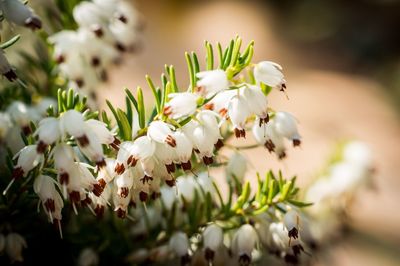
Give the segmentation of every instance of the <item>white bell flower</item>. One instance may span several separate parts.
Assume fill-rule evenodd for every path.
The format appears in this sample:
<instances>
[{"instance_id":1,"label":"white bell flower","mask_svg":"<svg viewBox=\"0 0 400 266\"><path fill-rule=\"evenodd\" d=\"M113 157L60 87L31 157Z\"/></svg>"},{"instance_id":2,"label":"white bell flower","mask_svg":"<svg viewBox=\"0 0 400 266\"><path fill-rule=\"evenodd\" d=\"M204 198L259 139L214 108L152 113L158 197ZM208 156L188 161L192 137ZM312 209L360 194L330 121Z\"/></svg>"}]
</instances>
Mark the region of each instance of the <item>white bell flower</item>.
<instances>
[{"instance_id":1,"label":"white bell flower","mask_svg":"<svg viewBox=\"0 0 400 266\"><path fill-rule=\"evenodd\" d=\"M197 106L197 102L198 96L192 93L187 92L184 92L180 93L172 93L167 96L172 99L167 103L163 110L164 114L172 118L173 119L177 119L185 116L192 115L196 110Z\"/></svg>"},{"instance_id":2,"label":"white bell flower","mask_svg":"<svg viewBox=\"0 0 400 266\"><path fill-rule=\"evenodd\" d=\"M33 187L35 192L39 197L46 212L49 216L51 222L53 223L54 219L61 220L61 211L64 205L64 203L61 197L56 188L58 185L54 179L48 176L40 175L35 179Z\"/></svg>"},{"instance_id":3,"label":"white bell flower","mask_svg":"<svg viewBox=\"0 0 400 266\"><path fill-rule=\"evenodd\" d=\"M23 262L23 254L22 256L23 249L27 247L26 239L19 234L17 233L9 233L6 237L6 245L5 249L8 255L12 262Z\"/></svg>"},{"instance_id":4,"label":"white bell flower","mask_svg":"<svg viewBox=\"0 0 400 266\"><path fill-rule=\"evenodd\" d=\"M0 8L5 19L14 24L27 27L33 30L40 29L42 25L40 18L33 12L33 10L18 0L4 0L0 2Z\"/></svg>"},{"instance_id":5,"label":"white bell flower","mask_svg":"<svg viewBox=\"0 0 400 266\"><path fill-rule=\"evenodd\" d=\"M12 176L15 179L24 176L31 170L41 163L42 161L43 163L44 158L43 154L38 153L37 149L38 145L30 145L26 146L21 150L14 156L14 159L18 157L18 159L17 163L14 167L13 171Z\"/></svg>"},{"instance_id":6,"label":"white bell flower","mask_svg":"<svg viewBox=\"0 0 400 266\"><path fill-rule=\"evenodd\" d=\"M109 185L104 188L103 192L100 197L95 196L93 193L89 193L89 198L91 199L93 207L94 207L94 211L97 217L103 217L105 210L105 209L109 203L110 198L111 200L112 189L110 185Z\"/></svg>"},{"instance_id":7,"label":"white bell flower","mask_svg":"<svg viewBox=\"0 0 400 266\"><path fill-rule=\"evenodd\" d=\"M226 90L229 88L229 82L227 78L227 76L224 70L218 69L217 70L213 70L200 72L196 74L196 77L200 79L197 81L197 85L199 89L199 93L207 98L209 98L221 91Z\"/></svg>"},{"instance_id":8,"label":"white bell flower","mask_svg":"<svg viewBox=\"0 0 400 266\"><path fill-rule=\"evenodd\" d=\"M44 97L39 100L39 101L35 106L41 116L43 116L43 117L47 115L47 110L49 107L53 107L54 110L57 111L58 104L56 100L52 98L48 97Z\"/></svg>"},{"instance_id":9,"label":"white bell flower","mask_svg":"<svg viewBox=\"0 0 400 266\"><path fill-rule=\"evenodd\" d=\"M115 179L115 185L116 185L118 189L117 193L120 197L124 198L128 196L129 194L129 192L133 185L133 177L131 173L131 171L126 171L121 175L117 176Z\"/></svg>"},{"instance_id":10,"label":"white bell flower","mask_svg":"<svg viewBox=\"0 0 400 266\"><path fill-rule=\"evenodd\" d=\"M176 147L176 142L174 138L173 137L173 131L172 133L173 126L161 121L152 121L149 126L147 133L150 138L155 141L161 143L166 143L172 147Z\"/></svg>"},{"instance_id":11,"label":"white bell flower","mask_svg":"<svg viewBox=\"0 0 400 266\"><path fill-rule=\"evenodd\" d=\"M290 240L289 235L288 237L288 232L285 227L283 223L279 222L279 223L274 222L269 225L269 248L274 251L286 251L289 246Z\"/></svg>"},{"instance_id":12,"label":"white bell flower","mask_svg":"<svg viewBox=\"0 0 400 266\"><path fill-rule=\"evenodd\" d=\"M232 98L229 103L228 108L228 115L234 127L234 130L236 138L240 138L241 137L245 138L246 136L245 126L247 118L251 115L251 111L249 105L250 104L242 94L241 92L233 97Z\"/></svg>"},{"instance_id":13,"label":"white bell flower","mask_svg":"<svg viewBox=\"0 0 400 266\"><path fill-rule=\"evenodd\" d=\"M170 211L172 209L173 205L177 198L176 195L176 189L168 186L164 186L162 187L161 188L161 200L165 208Z\"/></svg>"},{"instance_id":14,"label":"white bell flower","mask_svg":"<svg viewBox=\"0 0 400 266\"><path fill-rule=\"evenodd\" d=\"M100 168L98 171L97 175L97 179L100 185L104 188L105 188L107 183L111 182L114 178L116 174L115 173L115 164L116 162L114 158L105 158L105 167Z\"/></svg>"},{"instance_id":15,"label":"white bell flower","mask_svg":"<svg viewBox=\"0 0 400 266\"><path fill-rule=\"evenodd\" d=\"M180 176L177 180L176 182L178 194L178 196L179 200L182 196L187 202L191 202L194 200L195 194L195 189L196 191L198 185L197 184L193 176Z\"/></svg>"},{"instance_id":16,"label":"white bell flower","mask_svg":"<svg viewBox=\"0 0 400 266\"><path fill-rule=\"evenodd\" d=\"M179 232L175 232L171 237L169 241L169 246L171 251L172 250L177 256L182 258L188 254L189 246L189 240L186 234L182 232L178 231Z\"/></svg>"},{"instance_id":17,"label":"white bell flower","mask_svg":"<svg viewBox=\"0 0 400 266\"><path fill-rule=\"evenodd\" d=\"M300 217L298 213L294 210L290 210L285 214L283 218L283 222L288 232L289 239L290 238L297 239L299 236L299 231Z\"/></svg>"},{"instance_id":18,"label":"white bell flower","mask_svg":"<svg viewBox=\"0 0 400 266\"><path fill-rule=\"evenodd\" d=\"M39 142L38 147L41 152L44 152L44 150L47 146L52 144L58 140L61 136L59 120L57 118L51 117L50 117L42 119L39 123L39 125L35 134L37 134L39 139Z\"/></svg>"},{"instance_id":19,"label":"white bell flower","mask_svg":"<svg viewBox=\"0 0 400 266\"><path fill-rule=\"evenodd\" d=\"M286 157L285 149L284 140L283 136L277 133L275 129L275 124L271 121L267 123L259 123L260 119L256 119L252 129L253 135L258 143L265 146L269 152L275 152L279 159Z\"/></svg>"},{"instance_id":20,"label":"white bell flower","mask_svg":"<svg viewBox=\"0 0 400 266\"><path fill-rule=\"evenodd\" d=\"M191 168L191 164L190 160L192 155L193 147L193 145L189 138L187 137L183 131L179 130L177 130L174 134L173 136L176 141L177 147L176 145L175 152L174 161L181 164L183 170L190 170Z\"/></svg>"},{"instance_id":21,"label":"white bell flower","mask_svg":"<svg viewBox=\"0 0 400 266\"><path fill-rule=\"evenodd\" d=\"M268 114L268 102L267 97L261 90L258 86L250 85L248 85L239 91L246 100L248 104L246 105L249 107L249 111L253 114L257 115L261 120L261 122L267 123L269 119Z\"/></svg>"},{"instance_id":22,"label":"white bell flower","mask_svg":"<svg viewBox=\"0 0 400 266\"><path fill-rule=\"evenodd\" d=\"M176 157L176 153L175 148L173 148L167 144L165 143L156 143L156 147L155 156L159 162L165 166L169 174L175 172L175 165L173 162L174 158Z\"/></svg>"},{"instance_id":23,"label":"white bell flower","mask_svg":"<svg viewBox=\"0 0 400 266\"><path fill-rule=\"evenodd\" d=\"M215 254L219 248L223 245L223 232L222 228L215 224L211 224L206 227L206 228L202 233L204 246L205 248L205 256L206 260L211 261L214 259Z\"/></svg>"},{"instance_id":24,"label":"white bell flower","mask_svg":"<svg viewBox=\"0 0 400 266\"><path fill-rule=\"evenodd\" d=\"M286 84L286 81L282 72L282 68L279 64L269 61L263 61L259 63L254 67L254 76L257 82L261 84L261 82L273 88L276 88L280 90L284 90L286 87L285 82Z\"/></svg>"},{"instance_id":25,"label":"white bell flower","mask_svg":"<svg viewBox=\"0 0 400 266\"><path fill-rule=\"evenodd\" d=\"M32 114L30 114L31 109L25 104L19 101L14 101L12 104L7 107L7 112L14 123L21 127L25 134L29 134L30 133L30 129L29 124L33 119L31 118L36 118L36 114L35 117L32 117Z\"/></svg>"},{"instance_id":26,"label":"white bell flower","mask_svg":"<svg viewBox=\"0 0 400 266\"><path fill-rule=\"evenodd\" d=\"M230 101L237 93L235 90L225 90L227 91L222 91L220 92L206 104L204 106L205 109L214 111L215 112L220 115L221 118L227 118L228 110L228 108Z\"/></svg>"},{"instance_id":27,"label":"white bell flower","mask_svg":"<svg viewBox=\"0 0 400 266\"><path fill-rule=\"evenodd\" d=\"M81 146L89 145L89 141L85 133L85 126L83 114L75 110L69 110L67 111L61 115L60 122L61 131L62 131L64 135L67 133L72 136L76 138L78 142Z\"/></svg>"},{"instance_id":28,"label":"white bell flower","mask_svg":"<svg viewBox=\"0 0 400 266\"><path fill-rule=\"evenodd\" d=\"M299 146L301 142L301 138L298 132L296 119L289 113L285 112L277 112L274 117L273 119L275 130L277 133L287 138L288 139L293 141L293 145L295 146Z\"/></svg>"},{"instance_id":29,"label":"white bell flower","mask_svg":"<svg viewBox=\"0 0 400 266\"><path fill-rule=\"evenodd\" d=\"M88 2L86 1L80 3L74 7L73 11L73 15L74 19L78 24L81 27L91 28L92 26L97 25L101 26L107 24L109 19L105 13L105 10L103 9L99 6L92 2Z\"/></svg>"},{"instance_id":30,"label":"white bell flower","mask_svg":"<svg viewBox=\"0 0 400 266\"><path fill-rule=\"evenodd\" d=\"M239 263L242 265L250 265L252 258L252 252L257 245L258 239L257 233L252 226L248 224L244 224L237 230L233 237L231 245L231 249L233 253L239 257Z\"/></svg>"},{"instance_id":31,"label":"white bell flower","mask_svg":"<svg viewBox=\"0 0 400 266\"><path fill-rule=\"evenodd\" d=\"M94 119L90 119L86 121L85 122L85 126L86 126L92 130L97 136L101 144L111 144L113 143L115 139L114 134L113 134L107 129L107 125L104 123L98 120Z\"/></svg>"}]
</instances>

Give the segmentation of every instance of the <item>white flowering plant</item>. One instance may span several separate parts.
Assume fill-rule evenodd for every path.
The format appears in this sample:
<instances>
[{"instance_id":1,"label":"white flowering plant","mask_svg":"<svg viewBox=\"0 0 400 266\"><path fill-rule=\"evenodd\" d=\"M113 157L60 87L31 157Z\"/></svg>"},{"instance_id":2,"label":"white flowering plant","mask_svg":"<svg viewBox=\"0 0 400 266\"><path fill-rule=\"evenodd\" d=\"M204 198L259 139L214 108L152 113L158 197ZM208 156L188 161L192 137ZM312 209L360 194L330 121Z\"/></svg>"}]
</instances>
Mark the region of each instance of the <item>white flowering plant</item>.
<instances>
[{"instance_id":1,"label":"white flowering plant","mask_svg":"<svg viewBox=\"0 0 400 266\"><path fill-rule=\"evenodd\" d=\"M225 47L205 42L206 56L205 69L201 69L198 55L194 52L185 54L190 84L184 86L177 81L174 66L166 66L159 86L147 75L146 79L154 100L153 106L146 106L142 87L134 92L126 88L125 108L117 108L108 100L109 111L101 110L88 103L88 93L94 84L92 77L101 77L105 66L134 44L135 38L126 32L139 26L133 11L123 0L96 0L70 6L64 0L58 3L67 15L63 19L78 27L73 31L60 32L48 38L54 53L56 76L65 79L54 100L45 98L46 94L36 96L45 100L36 116L35 108L13 99L13 95L4 96L8 104L5 112L0 112L0 137L3 165L0 183L3 192L0 201L0 252L5 251L11 261L33 262L50 250L69 263L82 265L121 264L244 265L271 260L276 264L311 264L316 245L321 245L328 232L316 231L327 218L318 215L332 208L336 199L352 193L370 173L371 160L367 148L358 142L343 151L343 164L333 169L332 177L320 179L323 185L334 188L315 192L313 186L303 193L296 184L296 177L284 178L282 172L275 173L267 169L265 175L257 174L252 180L245 180L248 163L241 150L263 146L280 159L287 157L287 144L302 145L296 119L289 113L276 110L269 104L269 93L286 93L286 81L280 65L269 61L253 63L254 41L242 47L242 38L236 37ZM237 147L227 140L234 138L245 138L251 131L257 144ZM214 175L213 168L225 168L226 178ZM305 211L313 202L319 202L317 211ZM222 149L235 150L229 159L223 154ZM354 173L343 182L342 173ZM340 215L342 205L329 217ZM54 231L43 219L56 226ZM34 247L39 243L43 247L42 251ZM39 25L35 15L34 26ZM16 41L11 39L4 47ZM7 70L3 74L10 80Z\"/></svg>"}]
</instances>

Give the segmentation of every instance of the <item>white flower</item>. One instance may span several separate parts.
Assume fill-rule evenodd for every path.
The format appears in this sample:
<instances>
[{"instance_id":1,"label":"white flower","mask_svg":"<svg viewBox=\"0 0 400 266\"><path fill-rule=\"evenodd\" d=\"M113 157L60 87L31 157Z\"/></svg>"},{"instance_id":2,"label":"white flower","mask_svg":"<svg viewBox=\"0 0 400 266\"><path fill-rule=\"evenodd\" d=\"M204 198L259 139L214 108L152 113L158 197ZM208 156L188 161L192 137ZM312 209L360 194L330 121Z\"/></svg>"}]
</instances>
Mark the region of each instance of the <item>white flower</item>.
<instances>
[{"instance_id":1,"label":"white flower","mask_svg":"<svg viewBox=\"0 0 400 266\"><path fill-rule=\"evenodd\" d=\"M35 134L37 134L39 139L39 143L38 145L39 151L44 152L45 148L49 145L53 144L55 142L59 139L61 135L59 121L57 118L51 117L50 117L42 119L39 123L39 126Z\"/></svg>"},{"instance_id":2,"label":"white flower","mask_svg":"<svg viewBox=\"0 0 400 266\"><path fill-rule=\"evenodd\" d=\"M226 91L222 91L217 94L214 98L206 104L204 106L205 109L214 111L215 112L219 114L221 118L227 118L228 108L230 101L237 93L235 90L228 90Z\"/></svg>"},{"instance_id":3,"label":"white flower","mask_svg":"<svg viewBox=\"0 0 400 266\"><path fill-rule=\"evenodd\" d=\"M97 174L97 179L100 184L103 188L107 185L106 184L110 182L114 179L115 175L115 159L111 158L105 158L105 167L100 168Z\"/></svg>"},{"instance_id":4,"label":"white flower","mask_svg":"<svg viewBox=\"0 0 400 266\"><path fill-rule=\"evenodd\" d=\"M74 19L78 24L79 26L83 27L90 28L96 25L101 26L107 24L109 18L106 16L109 15L104 12L108 11L101 8L101 7L92 2L89 2L85 1L80 3L74 7L73 11L73 15Z\"/></svg>"},{"instance_id":5,"label":"white flower","mask_svg":"<svg viewBox=\"0 0 400 266\"><path fill-rule=\"evenodd\" d=\"M243 93L240 93L236 95L230 100L228 107L228 115L234 127L235 136L238 138L240 137L244 137L245 139L246 134L245 130L245 126L247 118L251 115L251 111L249 106L250 102L249 104L246 99L242 94Z\"/></svg>"},{"instance_id":6,"label":"white flower","mask_svg":"<svg viewBox=\"0 0 400 266\"><path fill-rule=\"evenodd\" d=\"M114 206L115 206L114 210L119 218L125 218L127 214L128 210L128 206L131 199L131 191L129 191L129 193L127 197L120 197L116 192L112 193Z\"/></svg>"},{"instance_id":7,"label":"white flower","mask_svg":"<svg viewBox=\"0 0 400 266\"><path fill-rule=\"evenodd\" d=\"M172 147L176 147L176 142L174 138L173 137L172 126L164 122L160 121L154 121L149 124L147 135L153 140L160 143L166 143Z\"/></svg>"},{"instance_id":8,"label":"white flower","mask_svg":"<svg viewBox=\"0 0 400 266\"><path fill-rule=\"evenodd\" d=\"M13 69L12 69L10 64L7 59L4 53L4 50L0 48L0 74L6 77L9 81L13 81L17 79L17 76Z\"/></svg>"},{"instance_id":9,"label":"white flower","mask_svg":"<svg viewBox=\"0 0 400 266\"><path fill-rule=\"evenodd\" d=\"M280 90L284 90L286 88L284 76L282 72L282 68L279 64L269 61L263 61L259 63L254 67L254 76L257 82L259 83L263 83L271 87L276 88Z\"/></svg>"},{"instance_id":10,"label":"white flower","mask_svg":"<svg viewBox=\"0 0 400 266\"><path fill-rule=\"evenodd\" d=\"M193 145L192 143L186 135L181 130L177 130L174 134L173 136L176 141L177 147L176 145L175 152L174 161L181 164L183 170L190 170L191 168L191 163L190 161L193 149Z\"/></svg>"},{"instance_id":11,"label":"white flower","mask_svg":"<svg viewBox=\"0 0 400 266\"><path fill-rule=\"evenodd\" d=\"M20 234L16 233L9 233L6 237L6 247L5 249L12 262L21 262L24 260L22 254L23 249L27 247L27 244L25 239Z\"/></svg>"},{"instance_id":12,"label":"white flower","mask_svg":"<svg viewBox=\"0 0 400 266\"><path fill-rule=\"evenodd\" d=\"M126 171L121 175L117 176L115 179L115 183L118 189L117 193L120 197L124 198L128 196L129 194L129 192L133 185L133 177L131 171Z\"/></svg>"},{"instance_id":13,"label":"white flower","mask_svg":"<svg viewBox=\"0 0 400 266\"><path fill-rule=\"evenodd\" d=\"M64 204L62 199L56 188L56 181L50 177L44 175L40 175L35 179L33 187L35 192L39 197L47 214L48 214L51 222L55 219L61 220L61 209L63 208Z\"/></svg>"},{"instance_id":14,"label":"white flower","mask_svg":"<svg viewBox=\"0 0 400 266\"><path fill-rule=\"evenodd\" d=\"M12 126L12 124L10 118L8 114L3 112L0 112L0 141L3 140Z\"/></svg>"},{"instance_id":15,"label":"white flower","mask_svg":"<svg viewBox=\"0 0 400 266\"><path fill-rule=\"evenodd\" d=\"M252 226L248 224L244 224L237 230L233 237L231 248L233 253L239 257L239 263L242 265L249 265L252 259L252 252L256 245L258 241L258 237L256 231Z\"/></svg>"},{"instance_id":16,"label":"white flower","mask_svg":"<svg viewBox=\"0 0 400 266\"><path fill-rule=\"evenodd\" d=\"M372 163L372 154L370 149L365 143L358 141L354 141L347 143L343 151L343 159L348 162L353 163L363 168L367 169L371 167Z\"/></svg>"},{"instance_id":17,"label":"white flower","mask_svg":"<svg viewBox=\"0 0 400 266\"><path fill-rule=\"evenodd\" d=\"M234 153L234 154L230 156L228 163L228 164L225 169L226 173L227 180L230 181L234 179L235 178L240 182L242 183L244 179L246 171L247 171L247 160L241 153L237 152Z\"/></svg>"},{"instance_id":18,"label":"white flower","mask_svg":"<svg viewBox=\"0 0 400 266\"><path fill-rule=\"evenodd\" d=\"M59 173L67 172L71 166L74 162L75 156L74 152L71 146L68 145L63 143L61 143L56 145L53 151L54 164Z\"/></svg>"},{"instance_id":19,"label":"white flower","mask_svg":"<svg viewBox=\"0 0 400 266\"><path fill-rule=\"evenodd\" d=\"M187 92L183 92L181 93L172 93L167 96L171 98L171 99L166 105L164 108L164 114L171 117L172 119L176 119L193 114L196 110L197 106L197 98L199 97L192 93Z\"/></svg>"},{"instance_id":20,"label":"white flower","mask_svg":"<svg viewBox=\"0 0 400 266\"><path fill-rule=\"evenodd\" d=\"M167 186L163 186L161 189L161 200L164 206L167 210L171 210L176 199L177 199L176 195L176 191L174 188Z\"/></svg>"},{"instance_id":21,"label":"white flower","mask_svg":"<svg viewBox=\"0 0 400 266\"><path fill-rule=\"evenodd\" d=\"M18 157L18 159L17 163L14 167L12 175L14 179L24 176L31 170L41 163L43 160L43 154L38 153L37 149L38 145L30 145L26 146L15 155L14 158Z\"/></svg>"},{"instance_id":22,"label":"white flower","mask_svg":"<svg viewBox=\"0 0 400 266\"><path fill-rule=\"evenodd\" d=\"M276 222L269 224L269 239L268 244L269 242L269 248L273 251L284 251L289 247L290 239L288 235L288 232L285 227L283 223L274 223Z\"/></svg>"},{"instance_id":23,"label":"white flower","mask_svg":"<svg viewBox=\"0 0 400 266\"><path fill-rule=\"evenodd\" d=\"M279 159L283 159L286 155L285 150L284 139L282 135L276 133L275 126L273 121L266 123L260 123L258 118L255 122L252 131L255 138L258 143L265 146L269 152L275 152Z\"/></svg>"},{"instance_id":24,"label":"white flower","mask_svg":"<svg viewBox=\"0 0 400 266\"><path fill-rule=\"evenodd\" d=\"M203 235L203 239L205 250L205 258L209 261L213 260L215 253L223 244L223 231L220 227L215 224L212 224L207 226L202 235Z\"/></svg>"},{"instance_id":25,"label":"white flower","mask_svg":"<svg viewBox=\"0 0 400 266\"><path fill-rule=\"evenodd\" d=\"M28 6L24 5L21 1L17 0L4 0L0 2L0 8L5 19L6 19L10 22L14 23L18 25L27 27L33 30L41 28L42 24L41 20L37 16Z\"/></svg>"},{"instance_id":26,"label":"white flower","mask_svg":"<svg viewBox=\"0 0 400 266\"><path fill-rule=\"evenodd\" d=\"M61 129L64 134L67 133L72 136L76 138L78 142L81 146L89 145L89 141L85 133L85 126L83 114L75 110L69 110L62 114L62 115L60 119L60 125Z\"/></svg>"},{"instance_id":27,"label":"white flower","mask_svg":"<svg viewBox=\"0 0 400 266\"><path fill-rule=\"evenodd\" d=\"M94 119L90 119L86 121L85 120L85 125L89 128L97 135L98 139L101 144L111 144L113 143L115 139L114 134L111 133L107 128L106 124L98 120Z\"/></svg>"},{"instance_id":28,"label":"white flower","mask_svg":"<svg viewBox=\"0 0 400 266\"><path fill-rule=\"evenodd\" d=\"M91 248L86 248L81 251L81 252L78 259L78 265L81 266L95 266L99 264L99 258L96 252Z\"/></svg>"},{"instance_id":29,"label":"white flower","mask_svg":"<svg viewBox=\"0 0 400 266\"><path fill-rule=\"evenodd\" d=\"M242 89L240 89L240 92L246 100L248 104L249 110L251 113L256 115L262 119L260 120L266 123L267 123L269 119L268 118L268 102L267 97L261 90L258 86L250 85L248 85Z\"/></svg>"},{"instance_id":30,"label":"white flower","mask_svg":"<svg viewBox=\"0 0 400 266\"><path fill-rule=\"evenodd\" d=\"M300 145L301 141L300 140L301 138L298 132L297 127L296 119L289 113L285 112L277 112L274 117L273 120L275 131L279 134L287 138L288 139L293 141L293 145L296 146Z\"/></svg>"},{"instance_id":31,"label":"white flower","mask_svg":"<svg viewBox=\"0 0 400 266\"><path fill-rule=\"evenodd\" d=\"M102 193L103 191L103 187L95 178L88 168L92 166L82 163L77 162L75 163L78 167L77 168L79 172L80 176L80 183L81 187L92 192L94 194L99 197Z\"/></svg>"},{"instance_id":32,"label":"white flower","mask_svg":"<svg viewBox=\"0 0 400 266\"><path fill-rule=\"evenodd\" d=\"M15 123L21 127L26 134L30 133L30 129L29 124L31 120L35 121L38 117L38 115L35 111L30 108L25 104L19 101L13 101L13 103L7 108L7 112Z\"/></svg>"},{"instance_id":33,"label":"white flower","mask_svg":"<svg viewBox=\"0 0 400 266\"><path fill-rule=\"evenodd\" d=\"M182 257L186 256L188 254L189 244L189 240L186 234L182 232L175 232L171 237L169 241L169 246L172 251L174 251L177 256Z\"/></svg>"},{"instance_id":34,"label":"white flower","mask_svg":"<svg viewBox=\"0 0 400 266\"><path fill-rule=\"evenodd\" d=\"M58 105L56 100L52 98L48 97L42 97L39 102L35 105L35 107L42 116L46 116L47 114L47 110L49 107L53 107L54 110L57 111L57 105Z\"/></svg>"},{"instance_id":35,"label":"white flower","mask_svg":"<svg viewBox=\"0 0 400 266\"><path fill-rule=\"evenodd\" d=\"M195 195L195 191L197 188L197 184L193 176L181 176L177 179L176 183L178 192L178 196L179 200L182 196L187 202L192 202L194 199Z\"/></svg>"},{"instance_id":36,"label":"white flower","mask_svg":"<svg viewBox=\"0 0 400 266\"><path fill-rule=\"evenodd\" d=\"M218 69L217 70L205 71L197 73L196 75L199 79L197 82L197 87L198 85L200 91L199 92L207 98L211 97L212 96L221 91L225 90L229 88L229 82L227 78L227 76L224 70Z\"/></svg>"},{"instance_id":37,"label":"white flower","mask_svg":"<svg viewBox=\"0 0 400 266\"><path fill-rule=\"evenodd\" d=\"M78 145L80 149L91 161L95 162L98 167L104 167L105 165L103 149L102 144L98 136L95 131L88 127L84 127L84 136L79 138L78 139ZM84 141L80 141L84 138Z\"/></svg>"},{"instance_id":38,"label":"white flower","mask_svg":"<svg viewBox=\"0 0 400 266\"><path fill-rule=\"evenodd\" d=\"M288 232L288 236L291 238L297 239L299 235L299 229L300 217L296 211L294 210L290 210L285 214L283 218L283 222Z\"/></svg>"}]
</instances>

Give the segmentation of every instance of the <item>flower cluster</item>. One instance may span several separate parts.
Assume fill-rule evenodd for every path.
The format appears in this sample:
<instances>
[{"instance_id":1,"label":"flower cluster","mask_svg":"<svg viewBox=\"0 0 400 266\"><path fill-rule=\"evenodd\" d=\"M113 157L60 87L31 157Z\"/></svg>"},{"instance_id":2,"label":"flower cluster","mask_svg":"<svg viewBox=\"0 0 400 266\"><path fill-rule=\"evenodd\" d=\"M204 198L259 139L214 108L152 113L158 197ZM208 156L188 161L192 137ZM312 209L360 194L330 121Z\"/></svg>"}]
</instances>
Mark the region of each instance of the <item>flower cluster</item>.
<instances>
[{"instance_id":1,"label":"flower cluster","mask_svg":"<svg viewBox=\"0 0 400 266\"><path fill-rule=\"evenodd\" d=\"M138 31L140 30L142 22L138 13L127 0L95 0L93 1L84 1L74 7L73 16L79 27L77 30L63 30L49 37L48 41L54 45L54 57L59 66L61 72L70 82L69 87L83 90L86 95L93 91L98 84L98 82L107 80L107 68L112 63L116 63L122 59L122 52L133 51L139 40Z\"/></svg>"}]
</instances>

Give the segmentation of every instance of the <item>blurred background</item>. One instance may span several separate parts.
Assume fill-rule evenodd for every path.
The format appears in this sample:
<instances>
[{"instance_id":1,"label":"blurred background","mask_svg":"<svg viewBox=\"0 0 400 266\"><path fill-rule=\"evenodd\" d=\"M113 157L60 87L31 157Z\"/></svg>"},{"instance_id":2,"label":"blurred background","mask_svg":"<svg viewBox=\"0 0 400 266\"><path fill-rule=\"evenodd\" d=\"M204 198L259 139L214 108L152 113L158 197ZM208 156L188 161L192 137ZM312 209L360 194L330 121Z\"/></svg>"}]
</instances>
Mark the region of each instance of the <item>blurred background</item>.
<instances>
[{"instance_id":1,"label":"blurred background","mask_svg":"<svg viewBox=\"0 0 400 266\"><path fill-rule=\"evenodd\" d=\"M287 81L289 100L284 94L273 92L269 103L277 110L289 111L298 118L303 141L301 149L290 149L286 160L279 162L263 148L252 150L246 153L252 165L249 177L257 171L264 172L270 168L283 170L285 176L298 175L300 183L305 186L323 166L336 142L345 139L358 139L368 143L373 152L376 165L376 173L373 189L362 192L350 211L349 224L350 230L346 233L344 241L334 247L330 256L318 259L319 265L400 265L400 217L398 205L400 201L400 125L399 121L400 103L400 1L388 0L319 1L315 0L292 1L288 0L264 1L186 1L138 0L134 3L144 17L146 25L141 46L138 53L126 57L125 63L111 70L109 82L101 88L99 103L105 108L105 99L110 99L115 105L124 106L124 86L134 90L138 85L147 88L144 77L147 73L156 80L164 69L164 64L172 64L177 68L178 83L182 87L188 83L184 51L194 51L204 58L203 40L225 44L238 33L246 42L255 40L255 61L268 60L277 62L283 66ZM255 142L249 137L237 145ZM151 98L151 91L146 88L147 100Z\"/></svg>"}]
</instances>

